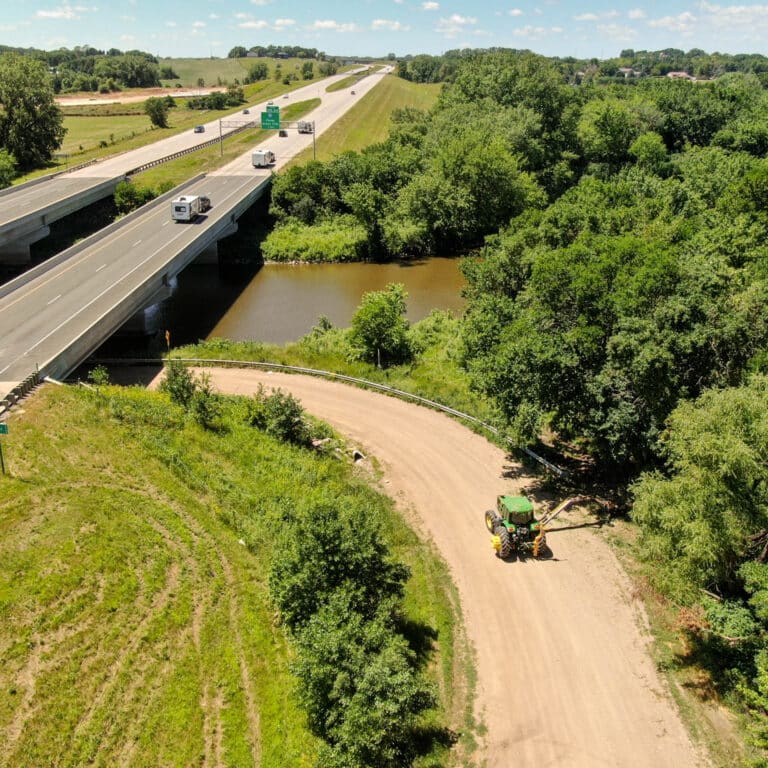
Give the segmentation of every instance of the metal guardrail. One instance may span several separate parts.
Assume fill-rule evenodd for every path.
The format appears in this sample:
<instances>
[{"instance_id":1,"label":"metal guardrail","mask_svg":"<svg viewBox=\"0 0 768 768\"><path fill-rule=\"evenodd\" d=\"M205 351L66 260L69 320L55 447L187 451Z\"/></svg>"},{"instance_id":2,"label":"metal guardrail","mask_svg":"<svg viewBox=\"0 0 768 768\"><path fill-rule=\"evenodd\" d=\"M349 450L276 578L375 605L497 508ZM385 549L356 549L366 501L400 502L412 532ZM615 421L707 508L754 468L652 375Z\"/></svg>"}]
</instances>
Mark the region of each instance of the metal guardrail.
<instances>
[{"instance_id":1,"label":"metal guardrail","mask_svg":"<svg viewBox=\"0 0 768 768\"><path fill-rule=\"evenodd\" d=\"M195 145L186 149L178 151L167 156L143 164L127 172L125 176L132 176L148 169L185 156L199 150L214 146L218 144L224 139L249 129L257 127L258 123L254 120L241 125L236 128L224 133L220 136Z\"/></svg>"},{"instance_id":2,"label":"metal guardrail","mask_svg":"<svg viewBox=\"0 0 768 768\"><path fill-rule=\"evenodd\" d=\"M497 428L475 417L435 401L386 385L338 373L316 369L264 362L245 361L214 359L172 358L181 362L199 365L218 365L230 367L255 367L292 372L344 381L391 394L402 398L411 400L477 425L483 428L512 445L512 441L504 437ZM568 472L552 463L528 448L516 446L531 458L561 478L567 477ZM162 363L167 365L167 360L163 359ZM156 364L161 361L151 361ZM133 361L137 362L150 362L148 361Z\"/></svg>"}]
</instances>

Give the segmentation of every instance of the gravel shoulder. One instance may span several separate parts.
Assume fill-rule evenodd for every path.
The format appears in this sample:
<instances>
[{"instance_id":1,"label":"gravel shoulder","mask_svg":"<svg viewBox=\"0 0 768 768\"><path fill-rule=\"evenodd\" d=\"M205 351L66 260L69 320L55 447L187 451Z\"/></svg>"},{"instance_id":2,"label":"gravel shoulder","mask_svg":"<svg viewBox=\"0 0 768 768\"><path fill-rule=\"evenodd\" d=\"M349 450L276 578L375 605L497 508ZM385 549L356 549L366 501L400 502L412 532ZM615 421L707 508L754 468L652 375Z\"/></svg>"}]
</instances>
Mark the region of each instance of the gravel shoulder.
<instances>
[{"instance_id":1,"label":"gravel shoulder","mask_svg":"<svg viewBox=\"0 0 768 768\"><path fill-rule=\"evenodd\" d=\"M446 416L412 404L338 383L304 376L235 369L206 369L215 387L226 393L251 394L261 384L293 393L311 413L333 425L381 463L389 492L404 506L414 508L421 533L433 541L449 565L460 594L468 635L476 653L477 683L476 712L487 728L480 748L489 768L516 766L571 768L619 767L624 768L683 768L709 765L704 755L692 744L672 700L651 659L645 615L611 549L588 527L553 532L547 538L554 556L548 559L501 561L494 556L483 520L483 511L493 505L497 493L517 491L533 480L498 448ZM559 519L558 526L568 526L568 515Z\"/></svg>"}]
</instances>

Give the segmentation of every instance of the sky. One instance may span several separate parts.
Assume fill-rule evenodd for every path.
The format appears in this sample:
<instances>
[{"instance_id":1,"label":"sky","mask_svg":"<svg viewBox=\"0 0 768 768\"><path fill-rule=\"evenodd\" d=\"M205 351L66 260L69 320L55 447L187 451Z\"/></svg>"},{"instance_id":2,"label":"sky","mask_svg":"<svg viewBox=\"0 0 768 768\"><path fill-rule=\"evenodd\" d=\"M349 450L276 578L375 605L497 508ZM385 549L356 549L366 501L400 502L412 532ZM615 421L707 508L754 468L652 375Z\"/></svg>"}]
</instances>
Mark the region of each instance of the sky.
<instances>
[{"instance_id":1,"label":"sky","mask_svg":"<svg viewBox=\"0 0 768 768\"><path fill-rule=\"evenodd\" d=\"M622 49L700 48L708 52L768 54L768 4L719 5L688 0L628 0L627 5L615 0L339 0L175 0L0 0L0 44L48 49L89 45L99 49L139 49L164 57L224 57L236 45L298 45L315 48L330 55L373 56L441 53L449 49L499 47L529 49L548 56L617 57Z\"/></svg>"}]
</instances>

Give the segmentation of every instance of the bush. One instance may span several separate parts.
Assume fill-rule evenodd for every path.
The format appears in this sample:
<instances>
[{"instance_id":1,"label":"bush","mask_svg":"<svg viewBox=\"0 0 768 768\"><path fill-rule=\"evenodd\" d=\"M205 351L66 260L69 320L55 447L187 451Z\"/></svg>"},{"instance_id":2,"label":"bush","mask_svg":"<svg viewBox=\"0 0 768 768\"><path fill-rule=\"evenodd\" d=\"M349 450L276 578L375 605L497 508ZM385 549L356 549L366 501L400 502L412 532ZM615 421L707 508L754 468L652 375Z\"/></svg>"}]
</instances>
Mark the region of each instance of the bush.
<instances>
[{"instance_id":1,"label":"bush","mask_svg":"<svg viewBox=\"0 0 768 768\"><path fill-rule=\"evenodd\" d=\"M160 385L160 390L168 394L172 402L183 407L185 410L189 408L197 388L197 383L193 374L181 361L171 360L166 368L165 377Z\"/></svg>"},{"instance_id":2,"label":"bush","mask_svg":"<svg viewBox=\"0 0 768 768\"><path fill-rule=\"evenodd\" d=\"M303 408L300 403L294 396L279 389L268 395L261 384L251 403L249 417L251 425L257 427L276 439L298 445L307 445L310 438L310 432L305 420Z\"/></svg>"}]
</instances>

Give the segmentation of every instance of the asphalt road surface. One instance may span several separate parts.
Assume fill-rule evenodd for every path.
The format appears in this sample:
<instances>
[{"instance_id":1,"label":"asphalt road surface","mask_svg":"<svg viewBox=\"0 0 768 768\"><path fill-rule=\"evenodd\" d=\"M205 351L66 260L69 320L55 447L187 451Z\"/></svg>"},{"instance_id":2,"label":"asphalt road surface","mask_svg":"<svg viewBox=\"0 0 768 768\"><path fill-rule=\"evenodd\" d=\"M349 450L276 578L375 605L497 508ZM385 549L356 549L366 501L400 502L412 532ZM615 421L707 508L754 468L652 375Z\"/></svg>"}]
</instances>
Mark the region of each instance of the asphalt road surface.
<instances>
[{"instance_id":1,"label":"asphalt road surface","mask_svg":"<svg viewBox=\"0 0 768 768\"><path fill-rule=\"evenodd\" d=\"M480 748L490 768L686 768L709 765L705 756L692 745L674 704L651 659L645 616L628 580L607 544L590 528L554 531L547 538L553 555L550 559L501 561L494 556L483 520L483 510L493 506L496 494L514 492L531 480L495 446L446 416L412 404L338 383L304 376L231 369L207 369L219 391L249 395L261 383L295 394L308 411L328 422L381 462L389 491L404 509L411 510L422 535L433 541L450 567L459 591L468 634L475 649L478 679L476 709L488 729ZM567 528L568 515L557 522Z\"/></svg>"}]
</instances>

